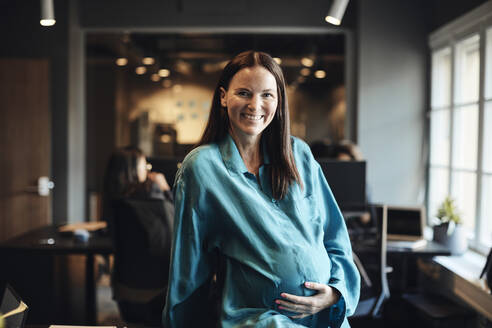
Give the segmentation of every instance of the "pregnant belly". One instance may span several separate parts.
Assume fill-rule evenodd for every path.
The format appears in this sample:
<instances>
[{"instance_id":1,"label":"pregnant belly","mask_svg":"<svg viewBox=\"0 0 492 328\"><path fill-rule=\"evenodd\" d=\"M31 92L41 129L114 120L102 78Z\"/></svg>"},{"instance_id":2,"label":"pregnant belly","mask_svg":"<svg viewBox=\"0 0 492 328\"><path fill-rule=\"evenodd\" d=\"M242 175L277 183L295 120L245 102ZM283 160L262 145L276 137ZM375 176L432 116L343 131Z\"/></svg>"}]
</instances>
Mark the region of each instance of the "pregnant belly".
<instances>
[{"instance_id":1,"label":"pregnant belly","mask_svg":"<svg viewBox=\"0 0 492 328\"><path fill-rule=\"evenodd\" d=\"M300 296L311 296L317 292L304 287L305 281L317 282L326 284L329 281L331 264L324 248L320 249L314 249L310 248L306 250L302 248L292 247L271 255L268 267L264 268L257 266L253 263L246 264L242 263L236 266L232 265L231 276L230 276L232 284L229 286L234 290L235 298L240 303L235 306L244 307L259 307L272 309L282 312L274 301L281 298L280 293L287 293Z\"/></svg>"},{"instance_id":2,"label":"pregnant belly","mask_svg":"<svg viewBox=\"0 0 492 328\"><path fill-rule=\"evenodd\" d=\"M274 270L278 279L278 298L283 292L300 296L311 296L317 292L304 287L305 281L323 283L328 283L330 276L331 263L324 248L320 249L302 249L292 248L279 256L275 262Z\"/></svg>"}]
</instances>

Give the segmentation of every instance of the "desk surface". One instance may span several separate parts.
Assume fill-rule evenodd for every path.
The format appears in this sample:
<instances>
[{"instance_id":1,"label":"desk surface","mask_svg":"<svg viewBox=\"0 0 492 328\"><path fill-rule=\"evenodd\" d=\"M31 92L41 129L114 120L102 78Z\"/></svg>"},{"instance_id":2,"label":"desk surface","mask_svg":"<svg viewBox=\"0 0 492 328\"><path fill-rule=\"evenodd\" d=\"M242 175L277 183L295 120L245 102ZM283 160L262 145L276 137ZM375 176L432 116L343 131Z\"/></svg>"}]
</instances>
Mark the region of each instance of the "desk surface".
<instances>
[{"instance_id":1,"label":"desk surface","mask_svg":"<svg viewBox=\"0 0 492 328\"><path fill-rule=\"evenodd\" d=\"M445 256L451 255L450 250L445 246L441 244L431 241L427 241L426 245L422 247L414 249L409 249L401 248L403 249L392 248L388 248L387 251L388 255L403 255L421 257Z\"/></svg>"},{"instance_id":2,"label":"desk surface","mask_svg":"<svg viewBox=\"0 0 492 328\"><path fill-rule=\"evenodd\" d=\"M70 233L63 233L58 232L58 227L52 225L30 231L22 235L0 243L0 250L7 251L28 251L55 254L112 254L114 251L110 237L99 232L91 233L87 242L77 242ZM54 243L47 243L51 238Z\"/></svg>"}]
</instances>

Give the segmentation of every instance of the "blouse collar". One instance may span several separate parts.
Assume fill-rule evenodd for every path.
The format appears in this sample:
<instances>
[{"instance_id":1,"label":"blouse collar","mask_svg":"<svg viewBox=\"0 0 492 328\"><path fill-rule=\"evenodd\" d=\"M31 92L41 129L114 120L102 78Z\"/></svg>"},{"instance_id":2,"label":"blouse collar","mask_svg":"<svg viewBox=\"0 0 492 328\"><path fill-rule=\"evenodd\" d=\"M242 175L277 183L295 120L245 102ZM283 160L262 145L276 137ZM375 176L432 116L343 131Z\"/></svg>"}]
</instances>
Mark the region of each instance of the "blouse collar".
<instances>
[{"instance_id":1,"label":"blouse collar","mask_svg":"<svg viewBox=\"0 0 492 328\"><path fill-rule=\"evenodd\" d=\"M244 173L248 172L248 171L240 154L236 144L231 135L228 133L223 140L218 143L220 153L224 162L226 166L229 171L233 171L239 173ZM263 164L270 164L270 159L267 152L264 138L262 138Z\"/></svg>"}]
</instances>

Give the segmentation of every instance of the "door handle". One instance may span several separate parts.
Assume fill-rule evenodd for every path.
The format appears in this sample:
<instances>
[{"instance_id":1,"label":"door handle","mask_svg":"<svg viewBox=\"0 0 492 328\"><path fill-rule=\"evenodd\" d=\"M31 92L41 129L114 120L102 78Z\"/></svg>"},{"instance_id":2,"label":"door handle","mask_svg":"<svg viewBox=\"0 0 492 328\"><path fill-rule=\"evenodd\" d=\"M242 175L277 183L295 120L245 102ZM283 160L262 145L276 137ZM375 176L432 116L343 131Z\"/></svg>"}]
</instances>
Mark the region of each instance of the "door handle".
<instances>
[{"instance_id":1,"label":"door handle","mask_svg":"<svg viewBox=\"0 0 492 328\"><path fill-rule=\"evenodd\" d=\"M53 181L50 181L49 177L43 176L38 178L38 194L41 196L49 196L50 192L50 190L54 188L54 186L55 186Z\"/></svg>"}]
</instances>

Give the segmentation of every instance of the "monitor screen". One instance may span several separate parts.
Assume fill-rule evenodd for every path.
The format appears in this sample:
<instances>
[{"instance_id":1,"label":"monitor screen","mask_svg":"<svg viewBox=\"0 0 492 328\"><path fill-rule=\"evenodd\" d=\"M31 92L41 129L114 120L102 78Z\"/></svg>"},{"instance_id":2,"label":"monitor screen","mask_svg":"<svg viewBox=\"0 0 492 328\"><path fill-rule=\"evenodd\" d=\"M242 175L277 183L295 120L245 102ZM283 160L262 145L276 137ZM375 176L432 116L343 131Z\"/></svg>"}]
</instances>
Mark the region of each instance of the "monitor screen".
<instances>
[{"instance_id":1,"label":"monitor screen","mask_svg":"<svg viewBox=\"0 0 492 328\"><path fill-rule=\"evenodd\" d=\"M343 210L345 210L366 205L366 161L343 161L324 159L318 159L320 166L339 206Z\"/></svg>"},{"instance_id":2,"label":"monitor screen","mask_svg":"<svg viewBox=\"0 0 492 328\"><path fill-rule=\"evenodd\" d=\"M422 218L423 212L421 208L408 208L388 207L387 218L388 218L387 229L388 235L402 235L420 237L422 236L423 229L422 224Z\"/></svg>"}]
</instances>

